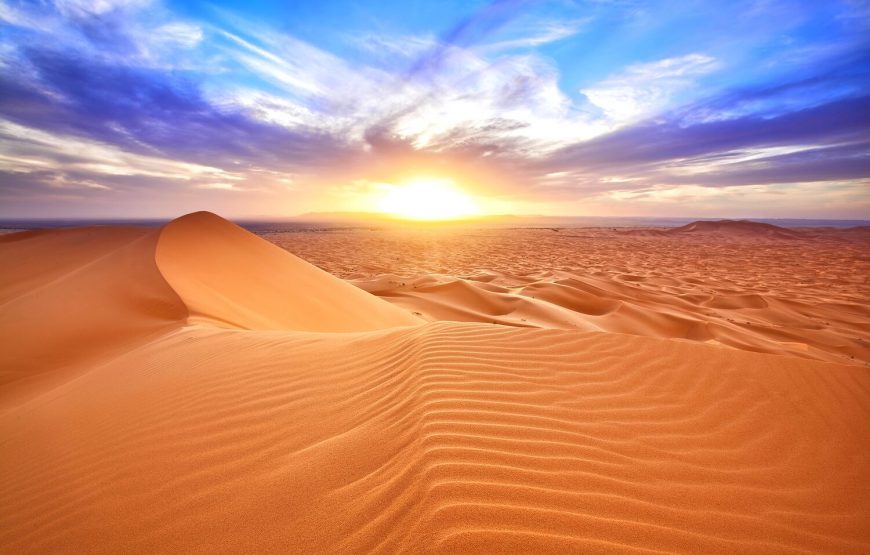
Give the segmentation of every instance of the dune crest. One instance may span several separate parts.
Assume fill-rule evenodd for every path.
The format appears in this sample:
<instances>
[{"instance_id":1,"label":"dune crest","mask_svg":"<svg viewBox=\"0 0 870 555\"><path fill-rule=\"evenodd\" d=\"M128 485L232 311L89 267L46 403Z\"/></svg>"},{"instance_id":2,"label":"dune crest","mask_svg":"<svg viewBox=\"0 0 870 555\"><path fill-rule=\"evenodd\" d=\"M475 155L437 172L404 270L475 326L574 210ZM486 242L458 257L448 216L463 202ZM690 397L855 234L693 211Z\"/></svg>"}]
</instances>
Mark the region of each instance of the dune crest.
<instances>
[{"instance_id":1,"label":"dune crest","mask_svg":"<svg viewBox=\"0 0 870 555\"><path fill-rule=\"evenodd\" d=\"M366 293L212 213L198 212L173 220L162 229L155 256L157 266L174 291L181 297L194 321L208 320L212 324L249 329L264 329L308 331L360 331L419 324L419 320L412 315Z\"/></svg>"}]
</instances>

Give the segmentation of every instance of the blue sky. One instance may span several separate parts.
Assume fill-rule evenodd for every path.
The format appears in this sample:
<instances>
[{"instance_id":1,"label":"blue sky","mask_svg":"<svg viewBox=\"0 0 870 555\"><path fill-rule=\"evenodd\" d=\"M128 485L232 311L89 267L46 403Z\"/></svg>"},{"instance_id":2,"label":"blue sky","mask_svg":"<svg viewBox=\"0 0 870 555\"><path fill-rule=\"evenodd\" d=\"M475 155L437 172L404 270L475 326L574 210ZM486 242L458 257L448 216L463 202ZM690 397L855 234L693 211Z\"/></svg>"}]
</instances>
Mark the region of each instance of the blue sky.
<instances>
[{"instance_id":1,"label":"blue sky","mask_svg":"<svg viewBox=\"0 0 870 555\"><path fill-rule=\"evenodd\" d=\"M870 218L870 1L737 0L732 2L611 0L350 2L97 0L0 1L0 217L172 216L202 208L233 217L288 216L309 211L364 210L384 186L423 176L452 179L494 212L579 215Z\"/></svg>"}]
</instances>

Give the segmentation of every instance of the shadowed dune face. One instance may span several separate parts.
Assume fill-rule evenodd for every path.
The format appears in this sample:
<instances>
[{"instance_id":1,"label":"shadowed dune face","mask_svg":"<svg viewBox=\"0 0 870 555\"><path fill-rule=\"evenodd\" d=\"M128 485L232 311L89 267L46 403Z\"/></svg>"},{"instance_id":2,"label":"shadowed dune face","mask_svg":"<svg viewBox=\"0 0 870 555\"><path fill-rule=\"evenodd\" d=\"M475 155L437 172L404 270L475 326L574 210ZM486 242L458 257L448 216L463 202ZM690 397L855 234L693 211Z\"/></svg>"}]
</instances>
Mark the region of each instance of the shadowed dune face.
<instances>
[{"instance_id":1,"label":"shadowed dune face","mask_svg":"<svg viewBox=\"0 0 870 555\"><path fill-rule=\"evenodd\" d=\"M57 337L46 342L69 379L31 385L30 395L0 396L0 552L371 553L699 553L868 552L870 511L870 376L864 368L658 338L588 331L449 322L421 324L397 307L338 280L213 215L197 213L157 230L71 230L31 234L0 243L0 261L18 261L14 279L4 280L0 322L10 330L29 307ZM526 278L479 272L459 282L432 275L393 286L408 299L438 298L437 306L474 318L505 310L541 318L534 325L553 325L556 317L607 318L622 313L639 327L668 327L701 342L711 329L676 312L652 311L614 296L631 291L637 281L550 275L551 282L522 284ZM11 342L1 335L4 372L13 351L21 362L42 352L35 318ZM64 348L77 353L76 323L80 321L94 350L64 367ZM734 294L726 301L737 310L763 310L756 298ZM42 366L20 365L7 377L42 371ZM305 294L330 295L322 310ZM780 301L784 307L803 312L803 303ZM393 278L383 276L368 286L385 287ZM711 294L691 302L725 302Z\"/></svg>"},{"instance_id":2,"label":"shadowed dune face","mask_svg":"<svg viewBox=\"0 0 870 555\"><path fill-rule=\"evenodd\" d=\"M28 232L19 240L0 242L0 334L3 344L0 350L0 399L36 388L42 382L68 378L72 368L97 361L110 354L139 343L177 325L188 316L185 305L163 278L153 260L159 232L154 230L131 228L93 228Z\"/></svg>"}]
</instances>

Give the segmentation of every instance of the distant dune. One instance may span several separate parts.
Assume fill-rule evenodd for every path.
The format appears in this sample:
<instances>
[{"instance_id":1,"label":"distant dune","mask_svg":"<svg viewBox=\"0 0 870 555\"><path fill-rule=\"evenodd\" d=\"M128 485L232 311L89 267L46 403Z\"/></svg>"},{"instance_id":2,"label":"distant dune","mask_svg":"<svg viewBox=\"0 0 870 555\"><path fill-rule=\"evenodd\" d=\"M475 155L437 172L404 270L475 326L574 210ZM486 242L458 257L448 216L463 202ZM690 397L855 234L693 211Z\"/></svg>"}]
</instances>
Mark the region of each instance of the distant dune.
<instances>
[{"instance_id":1,"label":"distant dune","mask_svg":"<svg viewBox=\"0 0 870 555\"><path fill-rule=\"evenodd\" d=\"M621 232L628 235L647 236L675 236L679 235L690 236L715 235L724 238L729 238L737 240L758 239L796 239L804 236L805 231L799 231L767 223L744 220L698 220L682 226L664 229L660 228L646 228L625 230Z\"/></svg>"},{"instance_id":2,"label":"distant dune","mask_svg":"<svg viewBox=\"0 0 870 555\"><path fill-rule=\"evenodd\" d=\"M674 234L718 234L735 236L762 237L789 239L800 237L799 233L793 230L766 223L737 220L721 220L719 221L698 221L676 228L668 230L667 233Z\"/></svg>"},{"instance_id":3,"label":"distant dune","mask_svg":"<svg viewBox=\"0 0 870 555\"><path fill-rule=\"evenodd\" d=\"M450 321L424 323L411 306L384 301L211 214L196 212L159 228L94 227L12 234L0 237L0 445L0 552L345 553L870 553L870 376L865 367L766 354L684 340L596 331L586 317L609 318L624 307L605 281L567 281L526 288L543 305L528 305L481 278L474 284L433 279L415 285L435 291L445 319L470 313L493 315L523 308L539 328ZM687 325L682 339L706 338L704 328L635 308L621 320L660 330ZM751 293L703 299L710 308L762 310L771 300ZM558 330L560 319L571 317L588 327Z\"/></svg>"},{"instance_id":4,"label":"distant dune","mask_svg":"<svg viewBox=\"0 0 870 555\"><path fill-rule=\"evenodd\" d=\"M555 233L545 228L499 230L492 228L438 229L385 229L378 232L346 230L329 233L268 233L269 240L372 293L427 320L477 322L502 325L604 331L725 345L743 350L865 365L870 364L870 260L867 256L869 244L861 234L845 229L802 229L797 236L781 240L763 227L756 234L750 225L750 232L719 232L574 228Z\"/></svg>"}]
</instances>

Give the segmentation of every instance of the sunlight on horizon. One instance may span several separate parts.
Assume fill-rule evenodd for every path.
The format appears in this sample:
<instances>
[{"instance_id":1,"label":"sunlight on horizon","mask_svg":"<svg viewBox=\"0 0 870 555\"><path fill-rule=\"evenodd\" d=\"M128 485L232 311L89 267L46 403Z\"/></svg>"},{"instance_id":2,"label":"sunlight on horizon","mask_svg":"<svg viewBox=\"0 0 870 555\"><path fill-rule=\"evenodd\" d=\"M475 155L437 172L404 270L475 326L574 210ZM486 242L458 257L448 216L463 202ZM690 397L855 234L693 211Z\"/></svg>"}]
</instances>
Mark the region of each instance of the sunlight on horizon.
<instances>
[{"instance_id":1,"label":"sunlight on horizon","mask_svg":"<svg viewBox=\"0 0 870 555\"><path fill-rule=\"evenodd\" d=\"M389 185L377 203L378 210L383 213L403 218L426 221L451 220L480 215L479 208L474 200L450 179L426 178L417 178L397 185Z\"/></svg>"}]
</instances>

